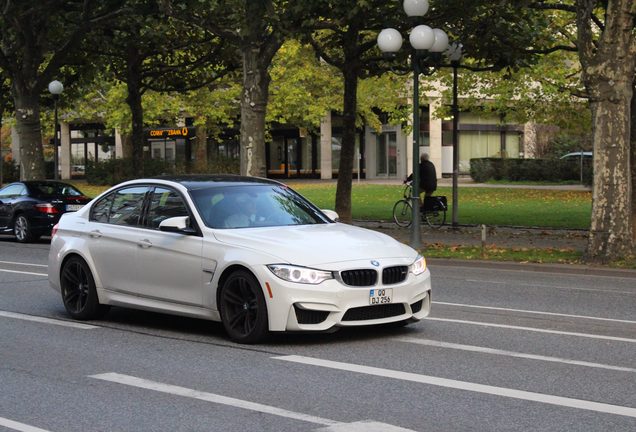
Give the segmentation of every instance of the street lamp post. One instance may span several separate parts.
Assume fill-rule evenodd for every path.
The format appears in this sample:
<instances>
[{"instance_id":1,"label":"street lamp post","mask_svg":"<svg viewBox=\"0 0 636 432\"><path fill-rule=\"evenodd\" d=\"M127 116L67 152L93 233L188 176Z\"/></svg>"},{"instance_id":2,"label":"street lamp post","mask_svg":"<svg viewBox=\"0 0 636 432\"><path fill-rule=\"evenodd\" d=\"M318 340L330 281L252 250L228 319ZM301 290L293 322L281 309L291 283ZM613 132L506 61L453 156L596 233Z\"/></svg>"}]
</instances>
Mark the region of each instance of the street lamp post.
<instances>
[{"instance_id":1,"label":"street lamp post","mask_svg":"<svg viewBox=\"0 0 636 432\"><path fill-rule=\"evenodd\" d=\"M440 53L448 48L448 37L444 31L439 29L433 29L425 25L418 25L411 30L409 40L412 49L411 54L411 63L413 74L413 119L412 180L412 213L411 236L411 246L416 249L420 249L421 241L420 227L419 170L420 113L419 103L419 75L423 72L424 64L431 54ZM377 39L378 46L383 53L392 54L400 50L403 41L400 32L394 29L389 28L381 30ZM428 0L404 0L403 7L408 17L421 17L425 15L429 7Z\"/></svg>"},{"instance_id":2,"label":"street lamp post","mask_svg":"<svg viewBox=\"0 0 636 432\"><path fill-rule=\"evenodd\" d=\"M54 102L54 164L53 168L54 174L54 179L57 180L59 179L58 166L59 165L58 158L58 148L59 144L58 131L58 114L57 103L60 95L63 91L64 88L62 83L56 80L53 81L48 84L48 91L52 94Z\"/></svg>"},{"instance_id":3,"label":"street lamp post","mask_svg":"<svg viewBox=\"0 0 636 432\"><path fill-rule=\"evenodd\" d=\"M449 58L453 72L452 105L451 109L453 117L452 136L453 159L452 188L452 227L457 229L458 223L458 185L459 163L458 136L459 113L458 102L458 69L462 54L462 45L458 43L453 43L449 48Z\"/></svg>"}]
</instances>

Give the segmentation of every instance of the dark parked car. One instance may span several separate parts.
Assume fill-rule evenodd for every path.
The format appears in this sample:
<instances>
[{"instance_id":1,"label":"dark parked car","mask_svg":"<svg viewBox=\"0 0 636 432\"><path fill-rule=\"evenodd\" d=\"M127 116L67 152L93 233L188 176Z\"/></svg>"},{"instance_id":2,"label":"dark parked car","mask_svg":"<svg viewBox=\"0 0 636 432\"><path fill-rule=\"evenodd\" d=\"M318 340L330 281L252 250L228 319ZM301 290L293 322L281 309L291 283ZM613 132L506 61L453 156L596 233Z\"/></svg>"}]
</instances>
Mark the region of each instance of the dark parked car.
<instances>
[{"instance_id":1,"label":"dark parked car","mask_svg":"<svg viewBox=\"0 0 636 432\"><path fill-rule=\"evenodd\" d=\"M71 211L77 211L91 200L71 184L54 181L24 181L9 184L0 190L0 232L9 233L13 232L19 242L33 242L43 235L49 235L53 227L59 220L62 214Z\"/></svg>"}]
</instances>

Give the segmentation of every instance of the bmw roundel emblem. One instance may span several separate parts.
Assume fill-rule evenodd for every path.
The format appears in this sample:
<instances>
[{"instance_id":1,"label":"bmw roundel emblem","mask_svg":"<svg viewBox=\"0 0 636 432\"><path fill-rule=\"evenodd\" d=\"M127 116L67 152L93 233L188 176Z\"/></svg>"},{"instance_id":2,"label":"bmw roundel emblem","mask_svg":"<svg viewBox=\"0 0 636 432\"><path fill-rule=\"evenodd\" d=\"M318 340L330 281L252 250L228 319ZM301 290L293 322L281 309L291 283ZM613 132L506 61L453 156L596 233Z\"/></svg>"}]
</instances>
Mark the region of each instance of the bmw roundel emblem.
<instances>
[{"instance_id":1,"label":"bmw roundel emblem","mask_svg":"<svg viewBox=\"0 0 636 432\"><path fill-rule=\"evenodd\" d=\"M372 260L371 263L373 266L378 267L379 267L380 263L378 261L374 260Z\"/></svg>"}]
</instances>

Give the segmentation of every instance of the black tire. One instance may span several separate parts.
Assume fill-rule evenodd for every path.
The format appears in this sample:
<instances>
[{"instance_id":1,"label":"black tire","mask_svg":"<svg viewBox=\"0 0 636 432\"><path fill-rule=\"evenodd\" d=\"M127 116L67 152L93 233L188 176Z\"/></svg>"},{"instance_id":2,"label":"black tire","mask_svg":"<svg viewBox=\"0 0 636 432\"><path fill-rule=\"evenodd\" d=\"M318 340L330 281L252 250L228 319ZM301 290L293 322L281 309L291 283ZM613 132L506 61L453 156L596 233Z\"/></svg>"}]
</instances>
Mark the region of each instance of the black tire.
<instances>
[{"instance_id":1,"label":"black tire","mask_svg":"<svg viewBox=\"0 0 636 432\"><path fill-rule=\"evenodd\" d=\"M396 202L393 208L393 218L396 224L401 227L408 227L411 225L413 216L412 207L408 200L403 199Z\"/></svg>"},{"instance_id":2,"label":"black tire","mask_svg":"<svg viewBox=\"0 0 636 432\"><path fill-rule=\"evenodd\" d=\"M444 225L446 217L446 210L436 210L434 211L428 211L424 213L424 218L429 226L432 228L437 229Z\"/></svg>"},{"instance_id":3,"label":"black tire","mask_svg":"<svg viewBox=\"0 0 636 432\"><path fill-rule=\"evenodd\" d=\"M260 342L267 336L269 331L267 307L261 286L252 274L244 270L238 270L231 274L222 285L219 297L220 314L223 325L230 339L239 343L250 344Z\"/></svg>"},{"instance_id":4,"label":"black tire","mask_svg":"<svg viewBox=\"0 0 636 432\"><path fill-rule=\"evenodd\" d=\"M60 273L60 279L61 291L63 303L68 314L73 318L79 320L87 320L99 318L108 310L108 307L99 303L96 291L94 279L88 266L84 260L79 257L75 256L68 259L64 264Z\"/></svg>"},{"instance_id":5,"label":"black tire","mask_svg":"<svg viewBox=\"0 0 636 432\"><path fill-rule=\"evenodd\" d=\"M27 217L20 213L14 220L14 226L13 230L17 241L21 243L29 243L35 241L38 237L32 230L31 225Z\"/></svg>"}]
</instances>

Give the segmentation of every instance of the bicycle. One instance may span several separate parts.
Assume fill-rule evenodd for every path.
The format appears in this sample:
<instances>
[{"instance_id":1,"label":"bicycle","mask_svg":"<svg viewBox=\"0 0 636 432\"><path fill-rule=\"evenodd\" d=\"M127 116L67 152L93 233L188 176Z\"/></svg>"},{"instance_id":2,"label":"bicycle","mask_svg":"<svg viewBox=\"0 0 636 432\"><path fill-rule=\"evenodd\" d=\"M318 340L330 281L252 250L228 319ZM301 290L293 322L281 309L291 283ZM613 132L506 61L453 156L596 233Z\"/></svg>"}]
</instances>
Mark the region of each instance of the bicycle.
<instances>
[{"instance_id":1,"label":"bicycle","mask_svg":"<svg viewBox=\"0 0 636 432\"><path fill-rule=\"evenodd\" d=\"M420 214L422 222L426 222L431 228L438 229L445 223L447 207L447 201L445 196L431 196L424 197L424 201L420 208ZM413 212L411 203L412 191L412 183L407 182L403 192L403 198L399 200L394 204L393 211L393 218L396 224L401 227L408 227L412 224Z\"/></svg>"}]
</instances>

